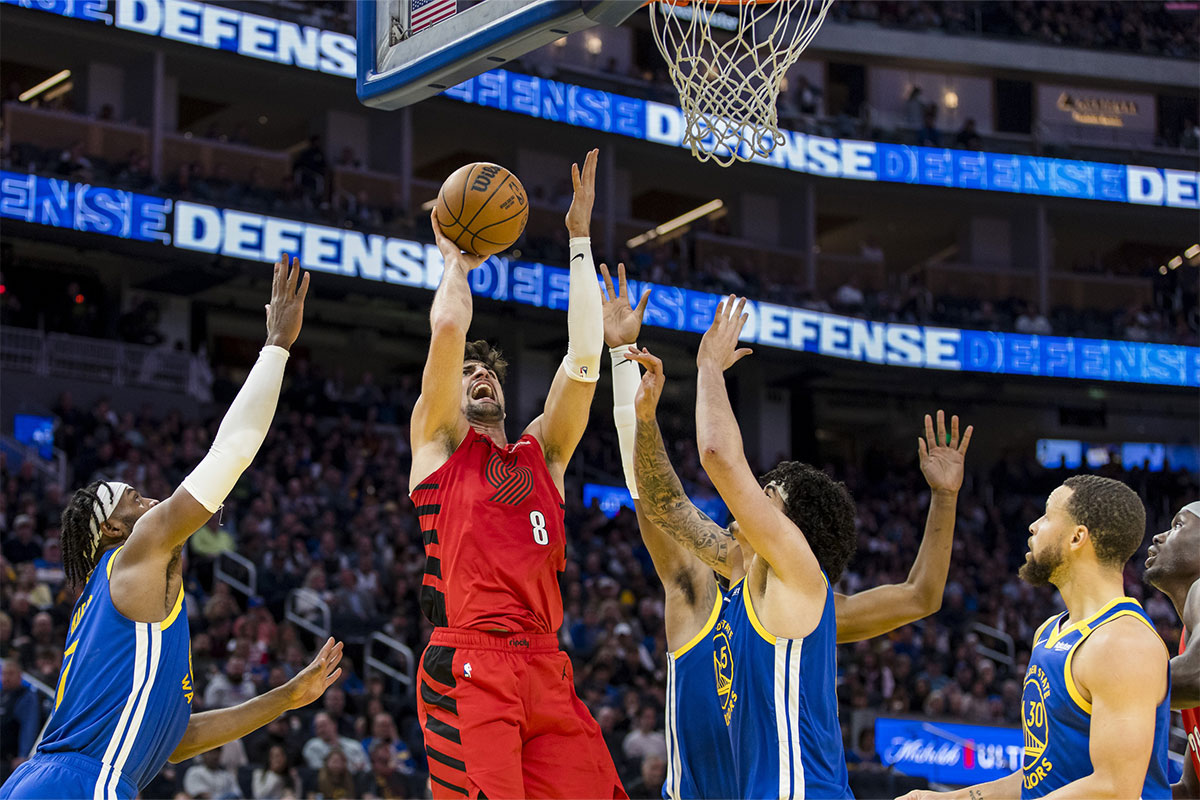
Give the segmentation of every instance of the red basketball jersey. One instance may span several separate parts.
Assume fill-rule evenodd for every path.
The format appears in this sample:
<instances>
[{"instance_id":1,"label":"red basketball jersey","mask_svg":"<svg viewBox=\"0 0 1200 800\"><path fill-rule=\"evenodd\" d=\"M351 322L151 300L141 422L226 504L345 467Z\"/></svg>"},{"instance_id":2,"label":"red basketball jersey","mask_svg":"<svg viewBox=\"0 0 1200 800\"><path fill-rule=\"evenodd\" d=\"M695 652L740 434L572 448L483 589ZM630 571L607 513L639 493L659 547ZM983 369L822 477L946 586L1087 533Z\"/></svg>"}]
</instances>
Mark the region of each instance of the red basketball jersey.
<instances>
[{"instance_id":1,"label":"red basketball jersey","mask_svg":"<svg viewBox=\"0 0 1200 800\"><path fill-rule=\"evenodd\" d=\"M563 501L548 471L539 442L530 434L502 448L472 428L447 462L411 491L424 541L426 565L420 599L424 614L438 627L553 633L561 626L563 613L558 574L565 566L565 534Z\"/></svg>"},{"instance_id":2,"label":"red basketball jersey","mask_svg":"<svg viewBox=\"0 0 1200 800\"><path fill-rule=\"evenodd\" d=\"M1183 727L1187 738L1187 749L1196 775L1200 777L1200 706L1181 711ZM1186 646L1187 630L1184 628L1180 638L1179 653L1184 653ZM1199 641L1196 646L1200 646Z\"/></svg>"}]
</instances>

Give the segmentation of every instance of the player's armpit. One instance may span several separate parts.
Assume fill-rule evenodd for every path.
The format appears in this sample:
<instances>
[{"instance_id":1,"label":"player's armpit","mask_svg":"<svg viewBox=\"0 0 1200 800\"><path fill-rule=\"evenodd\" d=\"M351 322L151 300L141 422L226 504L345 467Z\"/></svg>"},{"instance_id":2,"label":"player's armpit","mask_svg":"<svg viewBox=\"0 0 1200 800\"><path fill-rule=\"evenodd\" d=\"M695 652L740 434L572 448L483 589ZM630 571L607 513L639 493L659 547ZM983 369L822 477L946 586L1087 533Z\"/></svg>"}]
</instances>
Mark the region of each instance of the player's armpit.
<instances>
[{"instance_id":1,"label":"player's armpit","mask_svg":"<svg viewBox=\"0 0 1200 800\"><path fill-rule=\"evenodd\" d=\"M570 379L563 368L558 368L546 399L543 413L528 426L525 433L534 436L541 444L546 462L557 483L561 481L571 457L585 432L597 383L587 383Z\"/></svg>"},{"instance_id":2,"label":"player's armpit","mask_svg":"<svg viewBox=\"0 0 1200 800\"><path fill-rule=\"evenodd\" d=\"M1133 798L1141 795L1155 742L1156 710L1167 692L1167 651L1160 637L1143 622L1130 616L1110 621L1098 629L1076 650L1073 665L1074 680L1092 706L1089 736L1089 753L1094 769L1092 774L1050 793L1047 797L1062 800L1066 798Z\"/></svg>"}]
</instances>

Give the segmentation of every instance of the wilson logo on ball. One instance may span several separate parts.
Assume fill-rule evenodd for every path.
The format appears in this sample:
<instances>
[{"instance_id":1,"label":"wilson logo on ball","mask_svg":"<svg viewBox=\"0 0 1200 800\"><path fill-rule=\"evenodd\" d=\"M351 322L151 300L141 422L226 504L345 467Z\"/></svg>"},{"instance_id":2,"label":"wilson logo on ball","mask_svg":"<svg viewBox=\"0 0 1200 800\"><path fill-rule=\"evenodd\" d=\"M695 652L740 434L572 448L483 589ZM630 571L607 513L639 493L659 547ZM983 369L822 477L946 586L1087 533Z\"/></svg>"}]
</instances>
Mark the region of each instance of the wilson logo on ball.
<instances>
[{"instance_id":1,"label":"wilson logo on ball","mask_svg":"<svg viewBox=\"0 0 1200 800\"><path fill-rule=\"evenodd\" d=\"M481 169L472 184L471 191L485 191L489 188L493 178L501 171L501 167L494 165L490 165Z\"/></svg>"}]
</instances>

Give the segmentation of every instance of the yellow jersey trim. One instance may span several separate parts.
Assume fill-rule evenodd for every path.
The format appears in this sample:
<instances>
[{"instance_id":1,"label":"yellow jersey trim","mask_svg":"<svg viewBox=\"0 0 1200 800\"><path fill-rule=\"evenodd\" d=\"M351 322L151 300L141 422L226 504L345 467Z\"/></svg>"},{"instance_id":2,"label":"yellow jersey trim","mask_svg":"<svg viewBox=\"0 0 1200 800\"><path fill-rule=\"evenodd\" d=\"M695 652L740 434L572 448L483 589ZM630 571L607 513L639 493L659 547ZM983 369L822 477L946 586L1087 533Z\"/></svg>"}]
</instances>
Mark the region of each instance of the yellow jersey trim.
<instances>
[{"instance_id":1,"label":"yellow jersey trim","mask_svg":"<svg viewBox=\"0 0 1200 800\"><path fill-rule=\"evenodd\" d=\"M1092 704L1084 698L1078 686L1074 680L1071 665L1078 646L1084 642L1089 635L1104 624L1125 616L1131 616L1146 624L1157 636L1157 632L1149 621L1142 615L1131 609L1123 609L1093 628L1089 626L1081 637L1071 648L1064 662L1064 680L1069 695L1082 712L1090 716L1093 708ZM1164 651L1166 649L1165 641L1163 642ZM1132 598L1120 598L1124 600ZM1111 604L1106 605L1107 609Z\"/></svg>"},{"instance_id":2,"label":"yellow jersey trim","mask_svg":"<svg viewBox=\"0 0 1200 800\"><path fill-rule=\"evenodd\" d=\"M123 544L117 548L109 559L106 565L106 576L111 580L111 575L114 565L116 555L123 549L124 545Z\"/></svg>"},{"instance_id":3,"label":"yellow jersey trim","mask_svg":"<svg viewBox=\"0 0 1200 800\"><path fill-rule=\"evenodd\" d=\"M181 582L179 592L172 610L169 614L160 624L162 631L168 629L178 616L182 608L184 597L183 583Z\"/></svg>"},{"instance_id":4,"label":"yellow jersey trim","mask_svg":"<svg viewBox=\"0 0 1200 800\"><path fill-rule=\"evenodd\" d=\"M697 634L683 646L672 653L675 658L679 658L706 637L712 630L719 616L723 600L722 593L718 587L716 599L712 610L707 620Z\"/></svg>"},{"instance_id":5,"label":"yellow jersey trim","mask_svg":"<svg viewBox=\"0 0 1200 800\"><path fill-rule=\"evenodd\" d=\"M756 613L753 608L751 594L748 584L744 590L745 602L747 617L754 628L765 641L773 645L777 643L777 638L766 630L759 620Z\"/></svg>"},{"instance_id":6,"label":"yellow jersey trim","mask_svg":"<svg viewBox=\"0 0 1200 800\"><path fill-rule=\"evenodd\" d=\"M1122 596L1111 600L1088 617L1065 628L1056 628L1051 631L1046 643L1047 648L1052 647L1068 634L1075 631L1082 631L1084 638L1090 632L1091 626L1094 621L1117 605L1127 601L1137 603L1134 598Z\"/></svg>"},{"instance_id":7,"label":"yellow jersey trim","mask_svg":"<svg viewBox=\"0 0 1200 800\"><path fill-rule=\"evenodd\" d=\"M1058 619L1062 613L1053 615L1045 620L1036 630L1033 640L1035 646L1045 630L1050 624Z\"/></svg>"},{"instance_id":8,"label":"yellow jersey trim","mask_svg":"<svg viewBox=\"0 0 1200 800\"><path fill-rule=\"evenodd\" d=\"M62 657L70 656L76 649L80 640L75 640L64 652Z\"/></svg>"},{"instance_id":9,"label":"yellow jersey trim","mask_svg":"<svg viewBox=\"0 0 1200 800\"><path fill-rule=\"evenodd\" d=\"M67 661L64 666L56 692L56 695L54 708L55 712L62 703L67 677L71 666L71 662Z\"/></svg>"}]
</instances>

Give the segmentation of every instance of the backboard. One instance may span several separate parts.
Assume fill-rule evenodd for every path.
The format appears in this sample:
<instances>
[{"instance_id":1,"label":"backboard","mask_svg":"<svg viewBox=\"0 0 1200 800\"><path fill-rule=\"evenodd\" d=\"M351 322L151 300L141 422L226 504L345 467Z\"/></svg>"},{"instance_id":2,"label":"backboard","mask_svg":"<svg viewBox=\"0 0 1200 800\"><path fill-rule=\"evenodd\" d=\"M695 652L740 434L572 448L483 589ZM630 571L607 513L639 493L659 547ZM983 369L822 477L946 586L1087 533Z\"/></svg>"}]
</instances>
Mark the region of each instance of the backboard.
<instances>
[{"instance_id":1,"label":"backboard","mask_svg":"<svg viewBox=\"0 0 1200 800\"><path fill-rule=\"evenodd\" d=\"M635 0L357 0L357 91L360 101L373 108L394 109L410 105L567 35L601 24L619 25L643 5Z\"/></svg>"}]
</instances>

